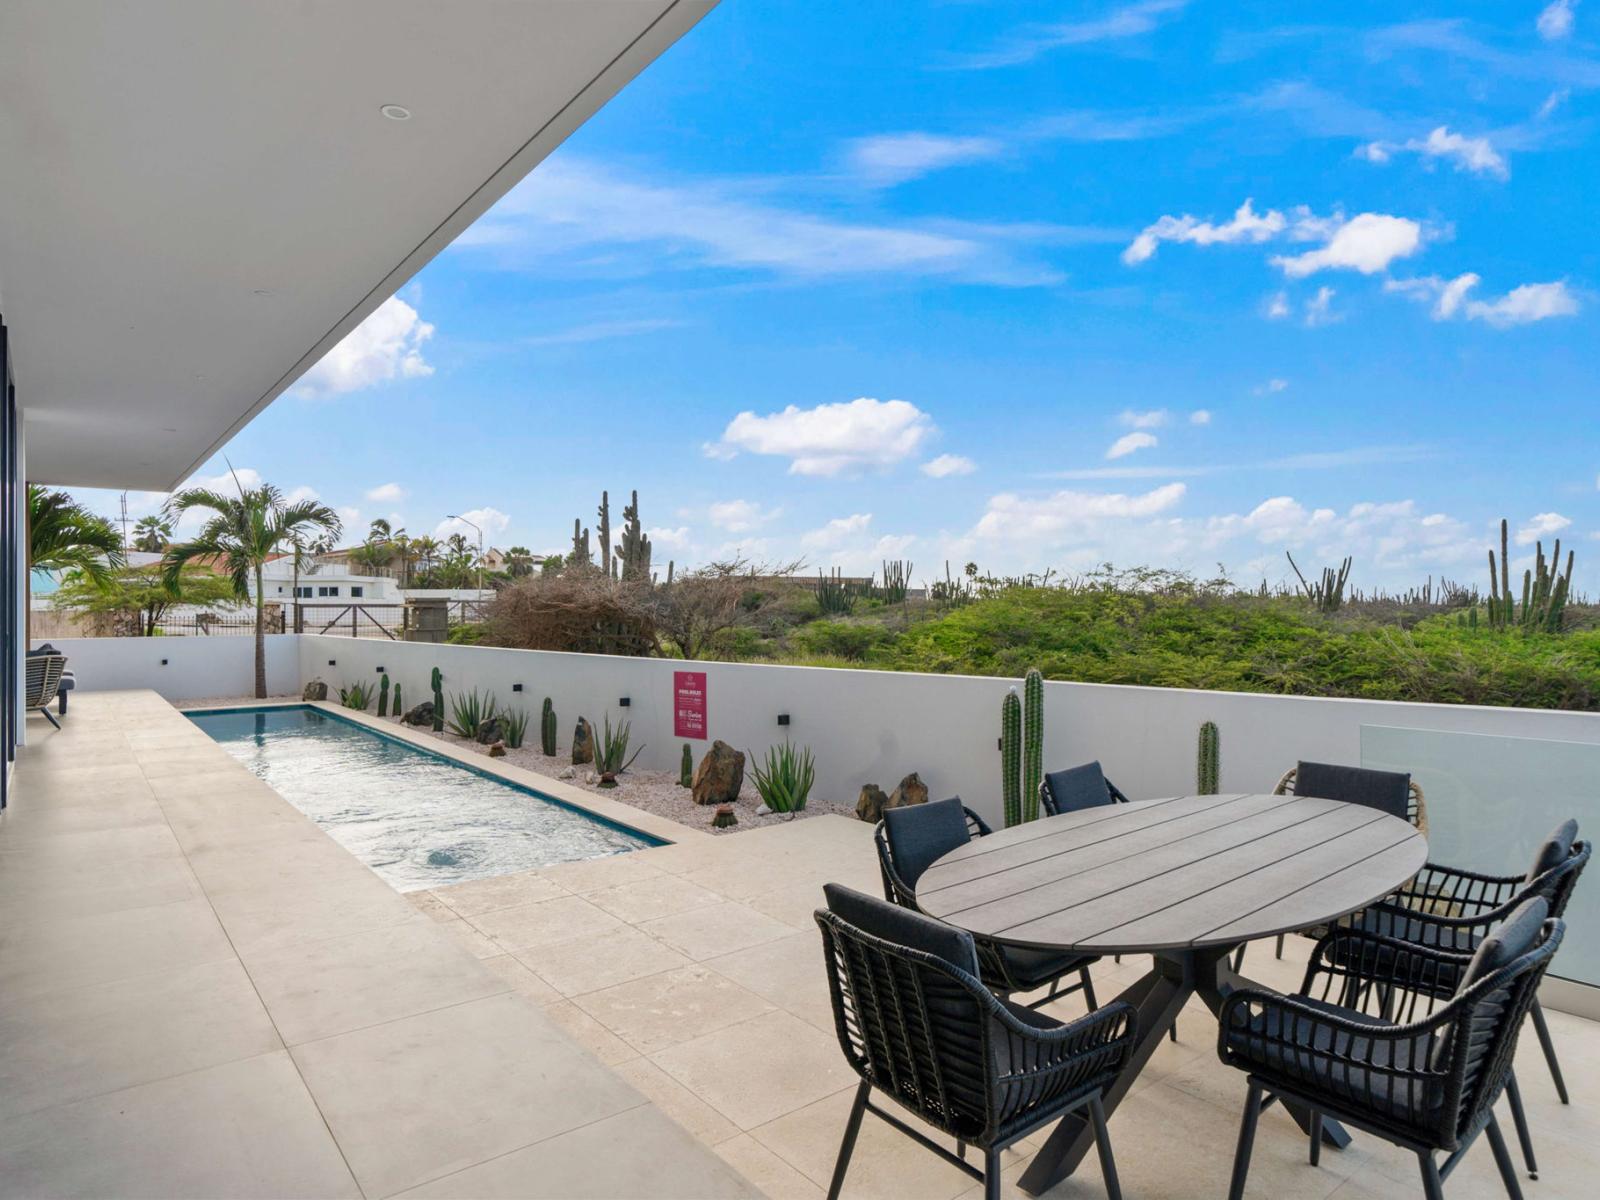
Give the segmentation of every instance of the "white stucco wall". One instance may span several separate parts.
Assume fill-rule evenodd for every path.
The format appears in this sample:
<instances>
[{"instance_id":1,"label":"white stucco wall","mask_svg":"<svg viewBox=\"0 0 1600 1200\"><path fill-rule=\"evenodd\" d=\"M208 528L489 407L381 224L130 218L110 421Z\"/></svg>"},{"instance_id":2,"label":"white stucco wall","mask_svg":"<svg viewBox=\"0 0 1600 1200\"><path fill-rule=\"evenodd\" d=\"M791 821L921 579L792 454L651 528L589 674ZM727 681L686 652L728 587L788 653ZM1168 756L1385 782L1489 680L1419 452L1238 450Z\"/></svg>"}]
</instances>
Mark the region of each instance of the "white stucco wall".
<instances>
[{"instance_id":1,"label":"white stucco wall","mask_svg":"<svg viewBox=\"0 0 1600 1200\"><path fill-rule=\"evenodd\" d=\"M68 656L68 669L75 673L77 692L151 688L167 699L178 700L251 695L254 687L254 639L250 636L213 636L209 637L101 638L51 638L49 643ZM276 635L266 637L268 688L271 695L299 693L299 663L295 635Z\"/></svg>"}]
</instances>

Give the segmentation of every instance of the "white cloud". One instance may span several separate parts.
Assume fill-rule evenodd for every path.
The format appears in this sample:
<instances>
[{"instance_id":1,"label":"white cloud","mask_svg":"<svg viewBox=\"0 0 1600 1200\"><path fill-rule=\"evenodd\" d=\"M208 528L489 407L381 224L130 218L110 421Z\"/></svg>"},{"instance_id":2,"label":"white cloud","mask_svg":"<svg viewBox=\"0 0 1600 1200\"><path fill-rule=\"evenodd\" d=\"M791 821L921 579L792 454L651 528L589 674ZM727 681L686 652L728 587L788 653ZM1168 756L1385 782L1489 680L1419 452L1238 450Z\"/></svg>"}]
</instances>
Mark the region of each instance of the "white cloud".
<instances>
[{"instance_id":1,"label":"white cloud","mask_svg":"<svg viewBox=\"0 0 1600 1200\"><path fill-rule=\"evenodd\" d=\"M1422 245L1422 226L1416 221L1391 215L1367 212L1344 221L1334 217L1324 224L1332 226L1325 245L1318 249L1292 256L1275 256L1272 260L1289 278L1302 278L1324 269L1351 269L1367 275L1386 269L1393 260L1414 254ZM1302 227L1308 232L1313 228L1309 222Z\"/></svg>"},{"instance_id":2,"label":"white cloud","mask_svg":"<svg viewBox=\"0 0 1600 1200\"><path fill-rule=\"evenodd\" d=\"M1286 292L1280 290L1269 298L1265 306L1264 315L1271 320L1279 320L1288 318L1291 314L1291 306Z\"/></svg>"},{"instance_id":3,"label":"white cloud","mask_svg":"<svg viewBox=\"0 0 1600 1200\"><path fill-rule=\"evenodd\" d=\"M254 468L242 467L226 470L214 476L195 476L184 483L179 490L200 489L220 492L229 496L237 496L240 489L249 490L260 487L263 482L262 476Z\"/></svg>"},{"instance_id":4,"label":"white cloud","mask_svg":"<svg viewBox=\"0 0 1600 1200\"><path fill-rule=\"evenodd\" d=\"M1385 289L1431 305L1431 316L1436 320L1448 320L1459 316L1471 320L1480 320L1496 328L1502 329L1552 318L1576 315L1580 308L1577 296L1561 281L1520 285L1500 297L1489 300L1471 299L1469 294L1481 280L1476 273L1468 272L1449 280L1436 276L1387 281Z\"/></svg>"},{"instance_id":5,"label":"white cloud","mask_svg":"<svg viewBox=\"0 0 1600 1200\"><path fill-rule=\"evenodd\" d=\"M1171 415L1164 409L1142 411L1126 410L1119 414L1118 420L1125 426L1135 429L1147 429L1163 427Z\"/></svg>"},{"instance_id":6,"label":"white cloud","mask_svg":"<svg viewBox=\"0 0 1600 1200\"><path fill-rule=\"evenodd\" d=\"M872 513L857 513L846 517L832 519L820 528L801 535L801 544L809 549L814 549L835 547L849 539L867 532L872 520Z\"/></svg>"},{"instance_id":7,"label":"white cloud","mask_svg":"<svg viewBox=\"0 0 1600 1200\"><path fill-rule=\"evenodd\" d=\"M1211 424L1213 419L1213 415L1210 410L1200 409L1190 413L1189 418L1189 424L1197 426L1206 426Z\"/></svg>"},{"instance_id":8,"label":"white cloud","mask_svg":"<svg viewBox=\"0 0 1600 1200\"><path fill-rule=\"evenodd\" d=\"M1108 461L1124 457L1141 449L1153 447L1158 444L1158 439L1150 433L1141 431L1127 434L1117 439L1108 449L1105 456Z\"/></svg>"},{"instance_id":9,"label":"white cloud","mask_svg":"<svg viewBox=\"0 0 1600 1200\"><path fill-rule=\"evenodd\" d=\"M345 532L347 533L358 528L362 521L361 509L351 506L342 506L335 510L341 521Z\"/></svg>"},{"instance_id":10,"label":"white cloud","mask_svg":"<svg viewBox=\"0 0 1600 1200\"><path fill-rule=\"evenodd\" d=\"M532 336L524 339L524 344L531 346L542 346L576 344L634 336L680 327L685 323L679 320L666 318L645 318L643 319L602 321L585 324L552 333Z\"/></svg>"},{"instance_id":11,"label":"white cloud","mask_svg":"<svg viewBox=\"0 0 1600 1200\"><path fill-rule=\"evenodd\" d=\"M749 532L770 521L780 514L781 509L768 509L755 502L741 499L712 503L708 510L709 519L718 528L734 533Z\"/></svg>"},{"instance_id":12,"label":"white cloud","mask_svg":"<svg viewBox=\"0 0 1600 1200\"><path fill-rule=\"evenodd\" d=\"M977 464L971 459L964 456L946 453L938 456L922 464L920 469L923 474L936 479L968 475L977 471Z\"/></svg>"},{"instance_id":13,"label":"white cloud","mask_svg":"<svg viewBox=\"0 0 1600 1200\"><path fill-rule=\"evenodd\" d=\"M307 485L301 485L287 492L283 498L285 505L291 505L306 502L320 500L320 495L315 489Z\"/></svg>"},{"instance_id":14,"label":"white cloud","mask_svg":"<svg viewBox=\"0 0 1600 1200\"><path fill-rule=\"evenodd\" d=\"M365 497L368 501L378 503L397 503L404 499L406 493L404 488L396 482L390 482L372 488L365 493Z\"/></svg>"},{"instance_id":15,"label":"white cloud","mask_svg":"<svg viewBox=\"0 0 1600 1200\"><path fill-rule=\"evenodd\" d=\"M729 461L737 457L739 449L723 442L704 442L701 448L704 456L717 461Z\"/></svg>"},{"instance_id":16,"label":"white cloud","mask_svg":"<svg viewBox=\"0 0 1600 1200\"><path fill-rule=\"evenodd\" d=\"M448 517L438 523L433 533L436 539L442 540L458 532L475 545L479 532L466 523L471 522L482 529L483 540L486 548L495 536L505 532L509 527L511 519L508 515L492 507L487 506L464 511L455 518Z\"/></svg>"},{"instance_id":17,"label":"white cloud","mask_svg":"<svg viewBox=\"0 0 1600 1200\"><path fill-rule=\"evenodd\" d=\"M657 527L647 529L646 534L654 547L670 550L686 550L690 544L690 530L686 525L677 528Z\"/></svg>"},{"instance_id":18,"label":"white cloud","mask_svg":"<svg viewBox=\"0 0 1600 1200\"><path fill-rule=\"evenodd\" d=\"M1358 146L1356 156L1378 164L1387 164L1395 153L1403 151L1414 152L1427 159L1443 159L1453 162L1457 170L1492 176L1503 180L1510 177L1509 166L1504 156L1494 148L1486 136L1470 137L1450 131L1447 126L1438 126L1424 139L1413 138L1401 143L1375 141Z\"/></svg>"},{"instance_id":19,"label":"white cloud","mask_svg":"<svg viewBox=\"0 0 1600 1200\"><path fill-rule=\"evenodd\" d=\"M1536 27L1540 36L1547 41L1561 40L1567 38L1573 30L1578 0L1554 0L1541 10L1537 18Z\"/></svg>"},{"instance_id":20,"label":"white cloud","mask_svg":"<svg viewBox=\"0 0 1600 1200\"><path fill-rule=\"evenodd\" d=\"M1186 6L1188 0L1145 0L1139 3L1125 5L1084 21L1034 25L1021 28L995 49L964 57L958 65L971 69L982 69L1017 65L1028 62L1054 49L1120 40L1151 33L1160 27L1169 16L1177 16Z\"/></svg>"},{"instance_id":21,"label":"white cloud","mask_svg":"<svg viewBox=\"0 0 1600 1200\"><path fill-rule=\"evenodd\" d=\"M1169 483L1141 495L1060 491L1044 498L1027 498L1008 493L992 497L971 536L1012 541L1028 541L1046 545L1059 545L1065 539L1085 537L1097 533L1108 522L1156 516L1176 506L1186 494L1186 484Z\"/></svg>"},{"instance_id":22,"label":"white cloud","mask_svg":"<svg viewBox=\"0 0 1600 1200\"><path fill-rule=\"evenodd\" d=\"M739 413L724 430L718 452L706 451L714 457L724 457L729 449L790 458L790 474L825 477L888 468L914 455L936 430L928 414L905 400L882 401L864 397L848 402L825 404L804 410L792 405L777 413L761 416L749 411Z\"/></svg>"},{"instance_id":23,"label":"white cloud","mask_svg":"<svg viewBox=\"0 0 1600 1200\"><path fill-rule=\"evenodd\" d=\"M1331 309L1331 302L1336 290L1323 285L1305 305L1304 324L1313 328L1335 323L1343 318Z\"/></svg>"},{"instance_id":24,"label":"white cloud","mask_svg":"<svg viewBox=\"0 0 1600 1200\"><path fill-rule=\"evenodd\" d=\"M1548 118L1570 98L1571 88L1562 88L1550 93L1540 106L1535 115L1536 119L1542 120Z\"/></svg>"},{"instance_id":25,"label":"white cloud","mask_svg":"<svg viewBox=\"0 0 1600 1200\"><path fill-rule=\"evenodd\" d=\"M422 358L422 345L434 334L434 326L422 320L415 308L397 296L389 298L343 339L300 379L293 390L302 395L324 397L363 389L398 379L430 376L434 369Z\"/></svg>"},{"instance_id":26,"label":"white cloud","mask_svg":"<svg viewBox=\"0 0 1600 1200\"><path fill-rule=\"evenodd\" d=\"M1561 533L1572 525L1572 519L1555 512L1543 512L1535 515L1517 529L1514 540L1517 545L1522 546L1532 545L1540 539Z\"/></svg>"},{"instance_id":27,"label":"white cloud","mask_svg":"<svg viewBox=\"0 0 1600 1200\"><path fill-rule=\"evenodd\" d=\"M868 182L878 186L890 186L951 166L994 158L1003 152L1003 143L990 137L941 135L922 132L906 132L857 138L848 145L847 157L851 168Z\"/></svg>"},{"instance_id":28,"label":"white cloud","mask_svg":"<svg viewBox=\"0 0 1600 1200\"><path fill-rule=\"evenodd\" d=\"M1289 388L1289 380L1275 377L1268 380L1254 389L1254 394L1259 396L1279 393Z\"/></svg>"},{"instance_id":29,"label":"white cloud","mask_svg":"<svg viewBox=\"0 0 1600 1200\"><path fill-rule=\"evenodd\" d=\"M1281 212L1273 209L1262 215L1254 212L1251 199L1247 198L1228 222L1218 225L1186 214L1178 217L1165 215L1141 231L1123 252L1122 261L1130 266L1145 262L1155 254L1160 242L1167 241L1202 245L1264 242L1278 235L1287 227L1287 220Z\"/></svg>"}]
</instances>

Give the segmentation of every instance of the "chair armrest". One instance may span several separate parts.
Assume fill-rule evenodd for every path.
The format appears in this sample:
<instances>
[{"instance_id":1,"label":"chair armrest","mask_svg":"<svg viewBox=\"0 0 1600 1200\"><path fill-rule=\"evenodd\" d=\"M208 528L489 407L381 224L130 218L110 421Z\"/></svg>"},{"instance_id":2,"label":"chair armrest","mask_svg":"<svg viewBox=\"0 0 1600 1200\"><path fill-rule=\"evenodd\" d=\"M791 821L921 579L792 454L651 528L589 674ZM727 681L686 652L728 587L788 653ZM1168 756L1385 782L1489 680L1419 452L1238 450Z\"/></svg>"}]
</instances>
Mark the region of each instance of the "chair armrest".
<instances>
[{"instance_id":1,"label":"chair armrest","mask_svg":"<svg viewBox=\"0 0 1600 1200\"><path fill-rule=\"evenodd\" d=\"M1413 1012L1424 998L1451 994L1471 956L1360 929L1336 927L1319 939L1312 950L1300 992L1364 1013L1374 1000L1378 1000L1380 1012L1367 1015L1387 1015L1388 994L1397 988L1407 994L1406 1007Z\"/></svg>"},{"instance_id":2,"label":"chair armrest","mask_svg":"<svg viewBox=\"0 0 1600 1200\"><path fill-rule=\"evenodd\" d=\"M1003 1123L1026 1110L1035 1110L1060 1098L1083 1094L1086 1089L1102 1087L1124 1067L1137 1035L1137 1010L1129 1003L1117 1001L1061 1027L1043 1029L1024 1023L997 1002L993 1014L1003 1046L996 1049L1003 1056L995 1080L997 1091L995 1110Z\"/></svg>"},{"instance_id":3,"label":"chair armrest","mask_svg":"<svg viewBox=\"0 0 1600 1200\"><path fill-rule=\"evenodd\" d=\"M1383 903L1408 910L1430 918L1473 919L1504 906L1514 899L1525 883L1523 876L1495 876L1428 862L1415 877L1385 899Z\"/></svg>"}]
</instances>

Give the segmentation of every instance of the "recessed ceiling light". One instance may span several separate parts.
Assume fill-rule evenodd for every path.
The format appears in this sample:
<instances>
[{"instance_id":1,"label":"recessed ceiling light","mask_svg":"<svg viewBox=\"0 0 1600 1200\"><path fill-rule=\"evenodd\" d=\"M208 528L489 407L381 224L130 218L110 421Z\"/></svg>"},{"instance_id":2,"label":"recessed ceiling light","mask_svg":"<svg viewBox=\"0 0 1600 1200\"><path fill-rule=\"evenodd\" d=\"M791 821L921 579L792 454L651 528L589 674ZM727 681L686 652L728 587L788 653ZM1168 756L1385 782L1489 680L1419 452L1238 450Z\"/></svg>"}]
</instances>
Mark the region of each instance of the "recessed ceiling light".
<instances>
[{"instance_id":1,"label":"recessed ceiling light","mask_svg":"<svg viewBox=\"0 0 1600 1200\"><path fill-rule=\"evenodd\" d=\"M379 109L383 116L391 120L400 121L409 120L412 114L409 109L397 104L385 104Z\"/></svg>"}]
</instances>

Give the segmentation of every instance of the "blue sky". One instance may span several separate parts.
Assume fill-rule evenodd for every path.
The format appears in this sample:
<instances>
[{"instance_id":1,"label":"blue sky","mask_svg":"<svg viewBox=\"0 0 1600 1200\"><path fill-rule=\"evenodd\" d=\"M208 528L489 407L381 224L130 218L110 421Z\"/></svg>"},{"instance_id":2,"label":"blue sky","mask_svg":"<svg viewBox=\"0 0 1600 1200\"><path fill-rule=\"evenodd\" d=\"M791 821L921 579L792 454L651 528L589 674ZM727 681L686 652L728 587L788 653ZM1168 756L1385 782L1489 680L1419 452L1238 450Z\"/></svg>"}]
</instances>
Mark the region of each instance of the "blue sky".
<instances>
[{"instance_id":1,"label":"blue sky","mask_svg":"<svg viewBox=\"0 0 1600 1200\"><path fill-rule=\"evenodd\" d=\"M494 544L558 550L608 487L618 523L622 496L637 487L662 566L742 553L861 570L904 556L923 579L970 560L1004 572L1146 563L1282 580L1287 548L1306 566L1353 555L1358 584L1399 586L1442 574L1477 581L1500 516L1525 540L1557 533L1578 549L1580 583L1600 590L1600 516L1595 119L1600 107L1600 0L1458 6L1144 3L826 5L726 0L225 451L235 465L344 509L352 531L383 514L415 533L434 532L447 513L478 514Z\"/></svg>"}]
</instances>

